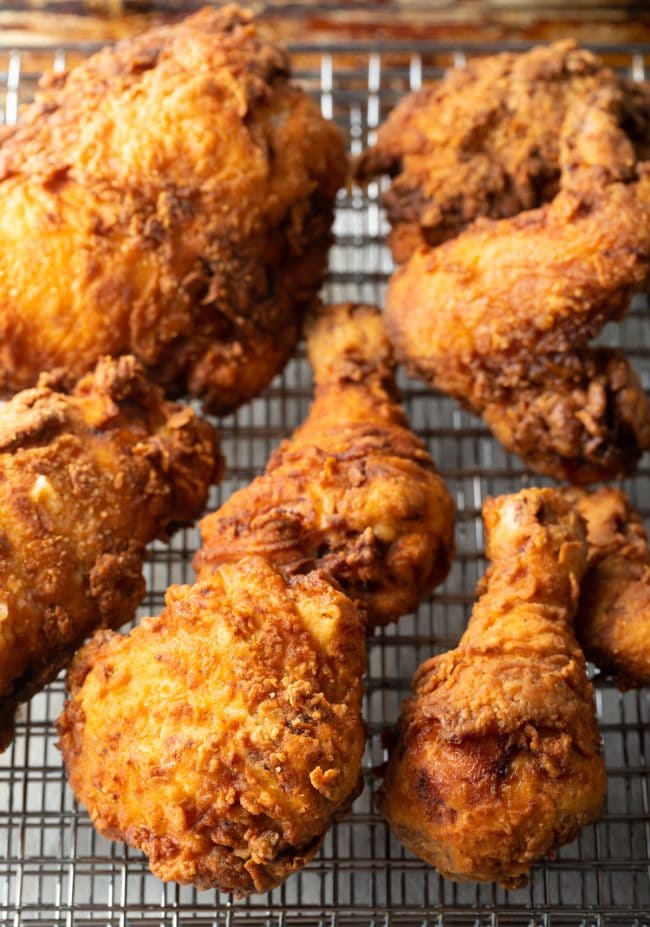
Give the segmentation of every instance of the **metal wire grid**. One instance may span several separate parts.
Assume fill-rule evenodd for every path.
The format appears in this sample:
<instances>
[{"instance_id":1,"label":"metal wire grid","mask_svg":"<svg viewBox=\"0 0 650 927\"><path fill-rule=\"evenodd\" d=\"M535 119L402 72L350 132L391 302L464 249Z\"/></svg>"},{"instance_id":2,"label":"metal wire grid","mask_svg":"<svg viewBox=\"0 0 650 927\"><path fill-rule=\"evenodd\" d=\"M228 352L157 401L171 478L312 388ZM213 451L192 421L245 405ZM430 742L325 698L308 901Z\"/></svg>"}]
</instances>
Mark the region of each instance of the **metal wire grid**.
<instances>
[{"instance_id":1,"label":"metal wire grid","mask_svg":"<svg viewBox=\"0 0 650 927\"><path fill-rule=\"evenodd\" d=\"M197 927L318 927L471 925L475 927L650 925L650 692L621 693L607 684L597 683L596 696L609 776L608 808L604 819L559 853L558 859L537 865L527 888L509 893L493 886L453 885L402 849L373 807L371 795L376 778L374 768L385 759L381 734L393 725L415 667L430 654L454 646L465 625L475 584L484 567L480 508L485 497L539 481L495 443L482 423L459 410L457 404L404 379L402 384L410 423L424 437L458 504L458 556L446 584L414 615L372 636L368 642L366 788L350 815L336 822L317 859L278 890L243 901L160 882L149 874L142 855L99 838L66 785L52 724L63 701L63 683L59 679L22 711L14 744L0 760L0 924L26 927L31 924L174 927L185 924ZM467 54L498 47L386 46L380 51L355 46L322 49L303 45L293 48L297 77L320 98L323 112L345 127L353 154L361 150L396 99L451 63L462 66ZM214 506L261 471L272 448L303 419L310 399L310 371L301 353L264 395L221 423L229 474L211 501ZM384 242L387 229L379 204L380 187L375 183L366 191L352 190L340 195L326 298L381 302L391 263ZM195 528L178 534L169 546L156 545L146 569L149 592L140 614L158 611L168 584L192 580L190 561L199 537ZM30 98L41 66L64 67L65 50L10 52L4 62L4 119L14 121L21 101ZM627 322L606 332L604 341L625 347L650 387L650 337L647 299L638 299ZM611 48L612 62L641 80L650 48ZM626 485L638 507L650 517L650 464L647 455L636 477Z\"/></svg>"}]
</instances>

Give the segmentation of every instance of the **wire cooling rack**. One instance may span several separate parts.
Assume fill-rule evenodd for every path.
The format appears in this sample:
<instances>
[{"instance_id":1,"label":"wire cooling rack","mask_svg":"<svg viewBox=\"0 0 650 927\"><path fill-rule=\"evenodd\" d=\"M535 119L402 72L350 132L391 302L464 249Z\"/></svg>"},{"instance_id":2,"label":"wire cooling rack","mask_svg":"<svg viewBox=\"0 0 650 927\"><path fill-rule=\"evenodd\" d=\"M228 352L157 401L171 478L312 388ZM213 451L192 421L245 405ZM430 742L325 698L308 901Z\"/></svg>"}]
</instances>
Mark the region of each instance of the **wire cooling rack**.
<instances>
[{"instance_id":1,"label":"wire cooling rack","mask_svg":"<svg viewBox=\"0 0 650 927\"><path fill-rule=\"evenodd\" d=\"M404 379L402 383L409 421L427 443L456 500L458 556L446 584L416 614L374 634L368 641L366 787L350 815L334 823L317 858L278 890L243 901L161 882L149 874L142 855L97 837L84 810L77 806L65 781L53 726L63 700L63 683L59 679L22 710L13 747L0 758L0 924L126 927L344 927L489 927L650 926L650 691L622 694L608 684L597 683L596 698L609 777L607 815L553 860L536 865L527 888L508 892L490 885L453 885L402 849L373 807L374 770L383 760L382 733L394 723L414 669L426 657L454 646L466 623L476 582L484 567L480 508L486 496L540 482L495 443L481 422L462 412L456 403ZM296 77L319 98L324 113L345 128L353 154L360 151L401 94L472 54L503 49L493 44L463 48L434 44L384 46L380 51L354 45L326 48L303 45L292 48ZM214 506L262 470L272 448L304 418L310 398L310 372L302 353L261 397L221 423L229 474L210 502ZM340 195L326 296L330 301L350 299L381 303L391 263L384 241L387 227L379 205L380 185L372 184L367 191L352 190ZM92 48L10 51L0 61L5 120L15 121L20 103L30 98L43 67L61 68ZM149 592L140 614L158 611L168 584L189 581L199 533L194 529L179 533L169 546L157 545L146 568ZM626 322L605 332L605 342L625 347L650 387L650 324L647 301L639 298ZM609 62L642 80L650 47L606 48ZM650 466L647 455L627 489L646 517L650 515Z\"/></svg>"}]
</instances>

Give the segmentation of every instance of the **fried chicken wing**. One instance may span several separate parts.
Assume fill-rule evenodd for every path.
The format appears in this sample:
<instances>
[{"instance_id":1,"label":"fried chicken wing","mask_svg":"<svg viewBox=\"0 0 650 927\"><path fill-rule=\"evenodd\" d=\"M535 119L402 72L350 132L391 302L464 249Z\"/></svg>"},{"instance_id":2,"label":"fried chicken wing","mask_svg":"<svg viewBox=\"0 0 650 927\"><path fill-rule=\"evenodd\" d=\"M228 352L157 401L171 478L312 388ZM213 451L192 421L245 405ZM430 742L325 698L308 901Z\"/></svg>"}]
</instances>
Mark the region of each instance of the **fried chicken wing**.
<instances>
[{"instance_id":1,"label":"fried chicken wing","mask_svg":"<svg viewBox=\"0 0 650 927\"><path fill-rule=\"evenodd\" d=\"M586 654L600 669L614 677L622 688L650 685L650 554L647 535L641 517L633 508L622 490L611 487L605 487L591 493L574 489L567 491L568 498L575 503L587 525L589 548L588 568L583 582L576 622L576 634Z\"/></svg>"},{"instance_id":2,"label":"fried chicken wing","mask_svg":"<svg viewBox=\"0 0 650 927\"><path fill-rule=\"evenodd\" d=\"M206 9L176 25L156 29L100 52L68 73L50 75L36 104L26 109L18 126L6 127L0 139L0 392L34 385L40 371L62 367L75 379L104 354L133 353L171 394L190 390L214 413L230 410L260 391L285 364L297 343L302 313L319 289L326 265L335 194L346 175L346 155L341 131L321 117L317 103L290 82L287 54L267 40L249 13L229 5L221 10Z\"/></svg>"},{"instance_id":3,"label":"fried chicken wing","mask_svg":"<svg viewBox=\"0 0 650 927\"><path fill-rule=\"evenodd\" d=\"M316 395L306 422L272 454L266 473L235 494L217 511L201 521L203 545L193 561L199 577L207 577L215 567L253 552L289 575L321 567L366 612L370 625L385 624L412 610L446 576L453 553L454 505L423 444L409 428L398 400L393 374L393 363L380 312L371 306L342 304L321 313L308 330L307 346L316 381Z\"/></svg>"},{"instance_id":4,"label":"fried chicken wing","mask_svg":"<svg viewBox=\"0 0 650 927\"><path fill-rule=\"evenodd\" d=\"M470 60L464 68L451 70L441 79L404 98L379 129L377 144L362 155L355 168L360 181L386 172L396 177L383 200L393 229L389 241L396 261L403 262L422 244L434 246L458 234L479 217L506 218L541 206L555 197L560 186L560 139L565 118L573 103L612 80L624 90L625 126L643 150L643 160L650 151L650 88L615 77L599 58L569 40L535 48L523 54L508 53Z\"/></svg>"},{"instance_id":5,"label":"fried chicken wing","mask_svg":"<svg viewBox=\"0 0 650 927\"><path fill-rule=\"evenodd\" d=\"M391 827L408 848L454 880L496 881L507 887L521 886L532 863L576 837L582 827L600 817L606 795L606 779L594 709L593 692L572 626L587 558L584 524L560 490L531 489L487 501L483 510L490 563L467 629L456 650L430 659L419 668L414 679L414 696L403 709L399 744L393 752L379 801Z\"/></svg>"},{"instance_id":6,"label":"fried chicken wing","mask_svg":"<svg viewBox=\"0 0 650 927\"><path fill-rule=\"evenodd\" d=\"M204 508L210 484L220 476L222 464L215 431L186 407L163 401L161 390L149 384L134 357L103 360L69 394L59 391L53 379L42 378L37 387L18 394L0 410L0 740L5 747L12 735L15 706L53 679L83 641L98 627L116 627L132 618L145 590L142 569L147 543L196 518Z\"/></svg>"},{"instance_id":7,"label":"fried chicken wing","mask_svg":"<svg viewBox=\"0 0 650 927\"><path fill-rule=\"evenodd\" d=\"M631 138L624 130L625 100L618 88L607 85L574 105L565 118L561 142L562 188L551 204L504 220L479 219L457 238L433 249L421 248L391 279L387 300L387 329L401 361L427 382L460 399L470 410L483 415L501 441L539 472L582 483L630 473L650 443L650 404L629 364L620 354L584 347L608 320L623 318L633 293L647 287L650 271L650 163L637 161Z\"/></svg>"},{"instance_id":8,"label":"fried chicken wing","mask_svg":"<svg viewBox=\"0 0 650 927\"><path fill-rule=\"evenodd\" d=\"M145 851L152 870L159 878L246 895L275 887L315 855L335 812L345 809L359 790L365 733L361 716L362 676L365 667L364 628L353 604L318 571L286 579L257 556L222 566L196 585L171 587L161 616L147 619L127 636L102 632L78 654L69 679L71 696L59 721L60 741L71 785L101 834Z\"/></svg>"}]
</instances>

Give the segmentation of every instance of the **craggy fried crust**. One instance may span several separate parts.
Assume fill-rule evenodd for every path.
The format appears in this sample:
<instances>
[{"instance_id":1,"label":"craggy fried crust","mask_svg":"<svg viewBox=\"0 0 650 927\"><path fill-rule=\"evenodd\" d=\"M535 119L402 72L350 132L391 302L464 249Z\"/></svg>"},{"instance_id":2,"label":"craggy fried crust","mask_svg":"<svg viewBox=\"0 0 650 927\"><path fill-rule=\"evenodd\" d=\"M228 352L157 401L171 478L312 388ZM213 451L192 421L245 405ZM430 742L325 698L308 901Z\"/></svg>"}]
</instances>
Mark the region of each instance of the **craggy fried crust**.
<instances>
[{"instance_id":1,"label":"craggy fried crust","mask_svg":"<svg viewBox=\"0 0 650 927\"><path fill-rule=\"evenodd\" d=\"M124 356L117 361L102 359L94 372L83 377L70 395L57 391L54 379L43 377L36 388L19 393L0 410L0 694L0 729L4 746L12 736L14 708L55 676L86 637L98 627L116 627L131 619L144 593L142 566L148 543L200 515L211 483L221 475L222 463L215 431L186 407L164 401L160 389L149 384L135 358Z\"/></svg>"},{"instance_id":2,"label":"craggy fried crust","mask_svg":"<svg viewBox=\"0 0 650 927\"><path fill-rule=\"evenodd\" d=\"M392 829L407 847L454 880L496 881L509 888L524 885L531 864L577 836L582 827L600 817L606 796L606 779L591 689L584 658L571 629L587 555L583 522L559 491L531 489L485 502L484 513L490 563L468 627L456 649L426 661L415 674L414 697L403 708L399 743L392 755L379 801Z\"/></svg>"},{"instance_id":3,"label":"craggy fried crust","mask_svg":"<svg viewBox=\"0 0 650 927\"><path fill-rule=\"evenodd\" d=\"M346 808L359 790L365 731L361 716L362 676L365 667L364 628L352 603L319 572L285 580L257 556L221 568L193 586L176 586L167 591L167 608L125 636L101 633L79 653L69 678L71 696L59 721L60 743L72 787L102 835L144 850L157 877L245 895L273 888L315 855L334 814Z\"/></svg>"},{"instance_id":4,"label":"craggy fried crust","mask_svg":"<svg viewBox=\"0 0 650 927\"><path fill-rule=\"evenodd\" d=\"M637 161L635 149L623 128L624 99L618 87L607 85L575 104L564 121L561 142L562 188L552 203L507 220L477 219L462 235L436 248L421 248L391 279L387 300L386 326L399 359L424 380L460 399L473 411L483 413L499 438L538 471L562 478L589 481L630 473L650 441L650 403L626 361L614 352L595 352L583 347L609 319L621 319L633 293L647 286L650 272L650 163ZM580 394L590 398L588 416L581 414Z\"/></svg>"},{"instance_id":5,"label":"craggy fried crust","mask_svg":"<svg viewBox=\"0 0 650 927\"><path fill-rule=\"evenodd\" d=\"M19 124L3 130L0 147L0 390L7 392L35 384L39 371L62 367L73 381L104 354L134 353L168 392L192 391L215 413L232 409L260 391L291 356L299 333L301 314L319 288L326 264L334 197L346 174L346 155L341 131L321 117L318 106L306 93L289 83L287 55L265 38L248 13L230 5L220 10L206 9L176 25L153 30L95 55L69 73L50 75L36 104L25 111Z\"/></svg>"},{"instance_id":6,"label":"craggy fried crust","mask_svg":"<svg viewBox=\"0 0 650 927\"><path fill-rule=\"evenodd\" d=\"M272 454L266 473L235 494L217 511L201 521L203 545L193 562L200 577L208 576L215 567L254 552L289 575L317 568L324 569L367 614L370 625L385 624L412 610L447 575L454 549L454 505L423 444L409 428L395 388L393 360L379 311L371 306L344 304L323 310L308 329L307 347L316 378L316 395L306 422Z\"/></svg>"},{"instance_id":7,"label":"craggy fried crust","mask_svg":"<svg viewBox=\"0 0 650 927\"><path fill-rule=\"evenodd\" d=\"M650 685L650 554L647 535L640 515L633 508L622 490L611 487L604 487L592 493L574 489L566 491L568 498L574 502L588 526L589 562L582 588L576 623L576 634L586 654L602 671L615 678L621 688Z\"/></svg>"},{"instance_id":8,"label":"craggy fried crust","mask_svg":"<svg viewBox=\"0 0 650 927\"><path fill-rule=\"evenodd\" d=\"M508 53L470 60L466 67L449 71L443 78L404 98L379 129L377 144L362 155L355 168L360 181L386 172L396 177L383 199L393 228L390 243L396 261L405 262L420 244L436 245L458 234L479 217L504 218L541 206L558 194L560 177L560 137L566 115L573 102L614 78L624 89L624 125L646 155L650 149L650 89L615 77L599 58L569 40L533 49L525 54Z\"/></svg>"},{"instance_id":9,"label":"craggy fried crust","mask_svg":"<svg viewBox=\"0 0 650 927\"><path fill-rule=\"evenodd\" d=\"M650 402L636 373L622 353L611 348L586 348L573 352L544 356L539 364L532 356L518 384L497 390L482 410L485 420L504 447L519 454L532 470L576 483L584 484L633 472L645 449L650 448Z\"/></svg>"}]
</instances>

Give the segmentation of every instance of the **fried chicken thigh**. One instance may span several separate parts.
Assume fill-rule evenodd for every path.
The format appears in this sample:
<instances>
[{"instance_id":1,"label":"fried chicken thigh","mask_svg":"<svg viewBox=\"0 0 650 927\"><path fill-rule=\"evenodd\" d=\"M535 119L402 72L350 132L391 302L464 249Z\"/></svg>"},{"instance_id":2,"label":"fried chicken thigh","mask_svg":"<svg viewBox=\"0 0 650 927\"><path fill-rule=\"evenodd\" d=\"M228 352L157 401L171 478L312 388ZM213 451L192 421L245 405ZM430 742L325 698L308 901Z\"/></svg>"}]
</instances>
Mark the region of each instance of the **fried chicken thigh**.
<instances>
[{"instance_id":1,"label":"fried chicken thigh","mask_svg":"<svg viewBox=\"0 0 650 927\"><path fill-rule=\"evenodd\" d=\"M222 566L195 585L170 587L162 615L147 619L127 636L102 632L78 654L69 679L71 696L59 721L60 741L71 785L101 834L145 851L152 870L160 878L244 895L273 888L315 855L335 812L345 809L360 789L365 730L361 716L362 676L365 666L364 627L353 604L318 571L285 579L257 556Z\"/></svg>"},{"instance_id":2,"label":"fried chicken thigh","mask_svg":"<svg viewBox=\"0 0 650 927\"><path fill-rule=\"evenodd\" d=\"M532 863L576 837L582 827L600 817L606 795L606 779L594 709L593 692L572 626L587 558L584 524L560 490L531 489L487 501L483 510L490 563L467 629L456 650L430 659L419 668L414 679L415 696L403 708L399 743L393 753L379 800L391 827L404 844L447 877L461 881L496 881L509 888L521 886Z\"/></svg>"},{"instance_id":3,"label":"fried chicken thigh","mask_svg":"<svg viewBox=\"0 0 650 927\"><path fill-rule=\"evenodd\" d=\"M42 378L37 387L18 394L0 410L0 740L5 747L12 736L15 707L55 677L81 643L98 627L117 627L132 618L145 590L142 569L148 543L198 516L205 505L210 484L220 476L222 464L215 431L186 407L163 401L161 390L148 383L139 364L130 356L114 360L105 359L68 394L59 390L53 379Z\"/></svg>"},{"instance_id":4,"label":"fried chicken thigh","mask_svg":"<svg viewBox=\"0 0 650 927\"><path fill-rule=\"evenodd\" d=\"M98 53L70 72L50 75L36 104L26 109L18 125L4 128L0 140L0 392L34 385L40 371L61 367L74 379L89 369L102 354L134 353L169 393L192 392L214 413L231 410L264 388L291 355L298 337L302 313L319 289L326 265L335 194L346 176L346 154L341 132L324 118L308 94L290 83L287 54L267 40L249 13L230 5L220 10L206 9L176 25L156 29Z\"/></svg>"},{"instance_id":5,"label":"fried chicken thigh","mask_svg":"<svg viewBox=\"0 0 650 927\"><path fill-rule=\"evenodd\" d=\"M464 68L450 70L444 77L405 97L379 129L376 145L362 155L354 170L361 181L386 172L395 178L383 200L393 229L389 241L396 261L404 263L421 244L434 246L458 234L479 217L503 218L544 205L558 193L560 184L560 139L566 114L576 100L580 100L613 77L596 56L567 40L519 54L510 52L485 58L472 58ZM618 79L624 93L625 126L643 150L644 161L650 151L650 88Z\"/></svg>"},{"instance_id":6,"label":"fried chicken thigh","mask_svg":"<svg viewBox=\"0 0 650 927\"><path fill-rule=\"evenodd\" d=\"M520 454L531 468L554 477L581 483L629 474L650 444L650 405L636 375L620 352L584 346L608 321L623 318L633 293L647 287L650 274L650 162L639 162L632 138L625 130L625 97L613 76L585 99L576 101L565 117L560 141L561 189L551 204L499 221L480 219L455 239L435 248L421 248L392 278L387 299L386 326L400 360L425 381L460 399L470 410L483 416L507 449Z\"/></svg>"},{"instance_id":7,"label":"fried chicken thigh","mask_svg":"<svg viewBox=\"0 0 650 927\"><path fill-rule=\"evenodd\" d=\"M603 671L613 676L622 688L650 685L650 554L647 535L641 518L622 491L612 487L605 487L591 493L573 489L566 493L587 523L589 548L588 569L583 583L576 623L576 634L587 656Z\"/></svg>"},{"instance_id":8,"label":"fried chicken thigh","mask_svg":"<svg viewBox=\"0 0 650 927\"><path fill-rule=\"evenodd\" d=\"M193 562L200 578L206 578L219 564L235 561L247 554L258 553L287 576L322 567L365 612L371 625L385 624L410 611L445 577L454 551L454 505L423 444L408 427L396 393L391 352L384 331L381 314L374 307L344 304L322 311L308 329L307 346L316 381L316 395L306 422L272 455L265 474L235 494L217 511L201 522L203 545Z\"/></svg>"}]
</instances>

